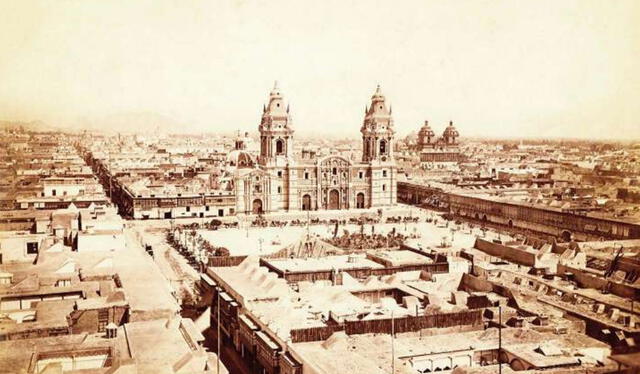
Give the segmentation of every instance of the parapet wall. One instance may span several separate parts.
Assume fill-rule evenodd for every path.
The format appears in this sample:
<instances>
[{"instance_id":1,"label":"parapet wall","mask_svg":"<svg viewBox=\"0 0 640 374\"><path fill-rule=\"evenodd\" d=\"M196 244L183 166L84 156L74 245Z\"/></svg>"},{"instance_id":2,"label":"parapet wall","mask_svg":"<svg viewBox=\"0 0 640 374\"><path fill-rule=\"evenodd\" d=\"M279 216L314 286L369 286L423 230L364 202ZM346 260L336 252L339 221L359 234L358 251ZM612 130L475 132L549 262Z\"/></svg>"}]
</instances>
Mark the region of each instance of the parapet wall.
<instances>
[{"instance_id":1,"label":"parapet wall","mask_svg":"<svg viewBox=\"0 0 640 374\"><path fill-rule=\"evenodd\" d=\"M522 249L511 247L477 238L473 247L484 252L492 256L500 257L502 259L522 265L529 266L535 266L535 254Z\"/></svg>"}]
</instances>

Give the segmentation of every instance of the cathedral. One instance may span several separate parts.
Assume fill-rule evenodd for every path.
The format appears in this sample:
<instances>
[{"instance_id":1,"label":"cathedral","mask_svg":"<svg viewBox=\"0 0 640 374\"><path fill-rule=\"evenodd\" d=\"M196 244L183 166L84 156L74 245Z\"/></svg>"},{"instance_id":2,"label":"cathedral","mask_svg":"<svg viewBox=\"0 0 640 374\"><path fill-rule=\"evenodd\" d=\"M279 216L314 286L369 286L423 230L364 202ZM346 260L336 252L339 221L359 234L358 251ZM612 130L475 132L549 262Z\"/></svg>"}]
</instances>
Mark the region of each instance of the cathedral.
<instances>
[{"instance_id":1,"label":"cathedral","mask_svg":"<svg viewBox=\"0 0 640 374\"><path fill-rule=\"evenodd\" d=\"M458 142L459 133L450 120L441 137L437 138L427 120L418 133L418 137L416 149L419 154L421 166L426 169L435 169L450 168L456 165L463 159Z\"/></svg>"},{"instance_id":2,"label":"cathedral","mask_svg":"<svg viewBox=\"0 0 640 374\"><path fill-rule=\"evenodd\" d=\"M320 158L309 152L294 155L294 128L289 106L285 102L277 82L269 96L269 103L263 107L259 128L260 138L260 154L255 160L242 150L242 141L237 141L232 162L235 166L233 182L236 199L236 213L250 214L293 211L337 210L375 208L396 204L396 167L394 157L394 129L391 108L387 105L385 97L378 86L365 113L364 119L360 130L362 135L362 159L355 162L336 154Z\"/></svg>"}]
</instances>

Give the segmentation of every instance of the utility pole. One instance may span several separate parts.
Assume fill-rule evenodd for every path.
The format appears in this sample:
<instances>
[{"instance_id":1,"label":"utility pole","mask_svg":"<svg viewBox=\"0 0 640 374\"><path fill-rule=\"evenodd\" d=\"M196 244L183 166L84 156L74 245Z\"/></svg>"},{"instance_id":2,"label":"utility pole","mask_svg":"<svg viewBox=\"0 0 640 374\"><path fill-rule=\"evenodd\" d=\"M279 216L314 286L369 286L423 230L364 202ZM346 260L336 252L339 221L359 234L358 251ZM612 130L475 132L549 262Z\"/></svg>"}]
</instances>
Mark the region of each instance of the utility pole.
<instances>
[{"instance_id":1,"label":"utility pole","mask_svg":"<svg viewBox=\"0 0 640 374\"><path fill-rule=\"evenodd\" d=\"M221 346L221 339L220 332L221 334L220 323L220 295L221 289L219 288L217 292L217 370L216 374L220 374L220 366Z\"/></svg>"},{"instance_id":2,"label":"utility pole","mask_svg":"<svg viewBox=\"0 0 640 374\"><path fill-rule=\"evenodd\" d=\"M502 374L502 364L501 360L502 342L502 336L501 332L502 328L501 307L502 306L498 306L499 318L499 324L498 328L499 330L499 334L498 339L499 337L498 358L499 370L499 374Z\"/></svg>"},{"instance_id":3,"label":"utility pole","mask_svg":"<svg viewBox=\"0 0 640 374\"><path fill-rule=\"evenodd\" d=\"M392 360L391 365L392 363L392 369L391 374L395 374L395 351L394 347L395 343L395 326L394 313L395 312L391 311L391 346Z\"/></svg>"}]
</instances>

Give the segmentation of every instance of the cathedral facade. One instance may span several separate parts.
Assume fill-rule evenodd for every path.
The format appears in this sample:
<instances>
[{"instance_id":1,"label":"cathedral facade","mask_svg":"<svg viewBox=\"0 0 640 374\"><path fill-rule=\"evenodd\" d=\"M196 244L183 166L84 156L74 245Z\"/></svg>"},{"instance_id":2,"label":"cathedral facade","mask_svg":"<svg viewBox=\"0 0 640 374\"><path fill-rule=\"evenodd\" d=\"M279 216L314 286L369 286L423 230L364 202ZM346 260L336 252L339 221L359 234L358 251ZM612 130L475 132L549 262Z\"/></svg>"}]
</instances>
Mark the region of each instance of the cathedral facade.
<instances>
[{"instance_id":1,"label":"cathedral facade","mask_svg":"<svg viewBox=\"0 0 640 374\"><path fill-rule=\"evenodd\" d=\"M331 155L319 158L308 152L298 155L294 155L294 129L289 107L285 102L277 83L270 94L268 104L264 107L259 127L260 139L260 153L255 162L244 162L235 169L233 181L236 198L236 213L257 214L276 212L329 210L362 209L396 205L396 167L394 157L394 129L391 108L387 106L385 97L378 86L366 111L360 131L362 135L362 153L360 161L353 161L339 155Z\"/></svg>"}]
</instances>

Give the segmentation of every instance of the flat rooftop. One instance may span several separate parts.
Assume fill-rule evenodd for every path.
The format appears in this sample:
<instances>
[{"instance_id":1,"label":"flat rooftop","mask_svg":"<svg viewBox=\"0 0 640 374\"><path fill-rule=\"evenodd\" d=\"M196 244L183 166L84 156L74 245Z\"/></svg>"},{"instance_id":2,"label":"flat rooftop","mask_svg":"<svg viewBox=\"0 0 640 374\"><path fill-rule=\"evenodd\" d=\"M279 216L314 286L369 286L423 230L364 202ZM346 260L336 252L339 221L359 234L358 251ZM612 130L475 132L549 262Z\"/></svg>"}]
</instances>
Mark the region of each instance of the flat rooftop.
<instances>
[{"instance_id":1,"label":"flat rooftop","mask_svg":"<svg viewBox=\"0 0 640 374\"><path fill-rule=\"evenodd\" d=\"M391 336L387 334L368 334L347 336L342 332L338 332L325 341L293 343L293 348L302 357L304 362L318 368L324 372L347 372L356 374L389 373L391 369ZM487 330L422 336L418 333L400 334L393 340L397 367L405 367L404 373L419 373L424 362L433 358L450 355L454 356L476 351L498 349L498 330L493 328ZM505 349L527 358L542 366L576 362L578 354L592 355L597 359L605 357L610 353L609 346L585 335L571 334L560 336L553 334L545 334L525 329L508 328L502 330L502 344ZM550 344L563 350L560 355L540 353L540 344Z\"/></svg>"},{"instance_id":2,"label":"flat rooftop","mask_svg":"<svg viewBox=\"0 0 640 374\"><path fill-rule=\"evenodd\" d=\"M267 259L268 263L278 270L285 272L307 272L322 271L341 270L363 268L379 269L385 267L378 263L368 259L363 256L340 255L315 258L290 258Z\"/></svg>"},{"instance_id":3,"label":"flat rooftop","mask_svg":"<svg viewBox=\"0 0 640 374\"><path fill-rule=\"evenodd\" d=\"M407 250L398 250L394 251L375 251L369 252L370 257L371 256L390 263L391 266L413 265L420 264L429 264L434 263L432 259L426 256L420 254L413 251Z\"/></svg>"}]
</instances>

